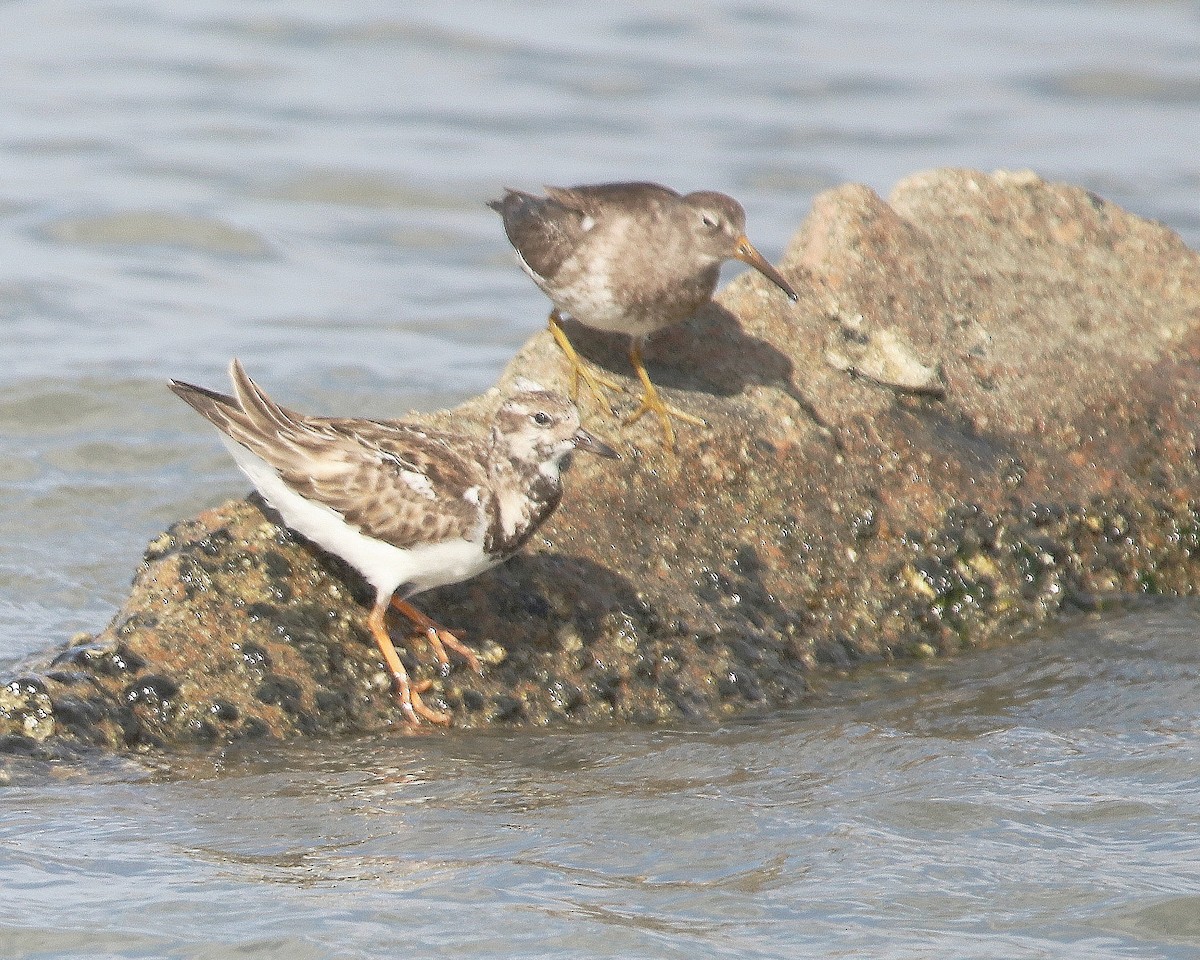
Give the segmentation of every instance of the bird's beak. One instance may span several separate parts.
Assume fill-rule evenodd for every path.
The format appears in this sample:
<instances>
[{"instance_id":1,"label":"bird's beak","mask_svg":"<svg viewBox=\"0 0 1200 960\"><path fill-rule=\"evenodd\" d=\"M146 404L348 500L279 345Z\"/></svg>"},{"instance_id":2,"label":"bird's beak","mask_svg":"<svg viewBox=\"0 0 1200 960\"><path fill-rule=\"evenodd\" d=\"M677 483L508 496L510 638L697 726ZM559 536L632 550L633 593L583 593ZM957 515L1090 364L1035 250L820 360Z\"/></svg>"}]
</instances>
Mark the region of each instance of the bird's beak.
<instances>
[{"instance_id":1,"label":"bird's beak","mask_svg":"<svg viewBox=\"0 0 1200 960\"><path fill-rule=\"evenodd\" d=\"M608 459L620 459L620 455L612 447L600 440L592 434L581 428L574 435L575 447Z\"/></svg>"},{"instance_id":2,"label":"bird's beak","mask_svg":"<svg viewBox=\"0 0 1200 960\"><path fill-rule=\"evenodd\" d=\"M798 300L798 295L787 281L752 245L744 235L739 237L736 243L734 257L752 266L781 289L793 303Z\"/></svg>"}]
</instances>

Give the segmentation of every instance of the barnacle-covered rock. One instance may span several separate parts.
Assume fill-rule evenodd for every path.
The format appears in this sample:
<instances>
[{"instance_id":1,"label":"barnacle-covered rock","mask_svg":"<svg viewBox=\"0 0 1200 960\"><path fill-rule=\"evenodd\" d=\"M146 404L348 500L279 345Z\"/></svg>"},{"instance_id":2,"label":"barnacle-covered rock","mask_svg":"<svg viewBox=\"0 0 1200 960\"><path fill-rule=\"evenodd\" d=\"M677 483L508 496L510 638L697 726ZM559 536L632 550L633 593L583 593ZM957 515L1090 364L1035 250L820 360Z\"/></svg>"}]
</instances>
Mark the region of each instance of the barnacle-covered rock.
<instances>
[{"instance_id":1,"label":"barnacle-covered rock","mask_svg":"<svg viewBox=\"0 0 1200 960\"><path fill-rule=\"evenodd\" d=\"M515 560L470 582L421 595L416 603L481 651L482 677L460 666L442 675L420 637L398 645L416 677L433 681L425 700L450 708L458 726L702 722L798 704L815 674L874 659L935 657L996 640L1064 611L1090 610L1110 595L1192 592L1200 569L1200 476L1195 463L1200 375L1200 259L1165 227L1137 218L1080 189L1019 174L937 171L906 179L886 203L865 187L847 186L822 195L780 265L802 296L793 306L749 273L725 287L714 306L652 344L650 368L671 403L708 421L708 428L681 427L676 456L665 454L653 417L624 428L584 402L586 425L622 448L621 463L578 457L560 510ZM369 594L355 573L283 529L255 498L180 521L150 545L126 603L106 629L35 657L0 686L0 750L42 752L92 746L121 749L337 734L404 725L365 622ZM563 388L567 367L547 335L539 333L514 359L498 387L520 375ZM591 361L628 377L622 341L574 327L571 340ZM478 426L500 395L492 391L443 416ZM631 411L638 391L632 383L621 410Z\"/></svg>"}]
</instances>

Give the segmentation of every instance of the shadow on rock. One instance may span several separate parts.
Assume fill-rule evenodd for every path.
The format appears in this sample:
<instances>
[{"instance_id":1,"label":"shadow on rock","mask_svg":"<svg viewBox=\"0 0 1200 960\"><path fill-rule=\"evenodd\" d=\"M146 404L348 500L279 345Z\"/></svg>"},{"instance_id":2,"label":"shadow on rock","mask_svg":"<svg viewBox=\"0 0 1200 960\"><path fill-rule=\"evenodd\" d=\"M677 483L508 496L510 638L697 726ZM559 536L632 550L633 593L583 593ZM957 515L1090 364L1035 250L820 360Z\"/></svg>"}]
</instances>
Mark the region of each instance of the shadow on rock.
<instances>
[{"instance_id":1,"label":"shadow on rock","mask_svg":"<svg viewBox=\"0 0 1200 960\"><path fill-rule=\"evenodd\" d=\"M737 316L722 306L712 303L684 324L663 330L650 338L645 353L648 370L655 385L725 397L738 395L749 385L773 386L795 396L792 360L769 342L746 332ZM628 357L630 339L623 335L600 332L568 319L563 325L577 351L593 363L621 376L634 376Z\"/></svg>"},{"instance_id":2,"label":"shadow on rock","mask_svg":"<svg viewBox=\"0 0 1200 960\"><path fill-rule=\"evenodd\" d=\"M639 714L642 695L633 689L641 685L623 670L613 671L614 648L634 649L647 628L636 589L628 579L587 558L557 553L522 552L503 564L468 581L418 594L411 602L476 650L486 668L477 676L453 656L449 669L440 666L422 635L414 633L403 617L391 616L389 626L401 657L414 680L431 680L434 686L425 699L452 710L458 727L507 721L546 723L553 719L611 720L615 712ZM309 554L314 566L343 585L361 609L363 623L373 600L373 591L352 567L282 527L278 534ZM374 645L364 627L353 631L364 648L374 651ZM266 517L279 524L279 515L255 497L256 504ZM298 642L294 629L288 632L293 643Z\"/></svg>"}]
</instances>

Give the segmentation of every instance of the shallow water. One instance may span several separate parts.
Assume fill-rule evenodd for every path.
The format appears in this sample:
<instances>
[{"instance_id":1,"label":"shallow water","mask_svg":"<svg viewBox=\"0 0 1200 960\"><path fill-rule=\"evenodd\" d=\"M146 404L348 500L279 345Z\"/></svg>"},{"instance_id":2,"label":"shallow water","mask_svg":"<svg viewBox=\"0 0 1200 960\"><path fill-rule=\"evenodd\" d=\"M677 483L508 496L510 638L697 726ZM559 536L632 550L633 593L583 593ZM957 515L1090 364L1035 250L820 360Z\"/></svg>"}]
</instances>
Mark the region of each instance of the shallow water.
<instances>
[{"instance_id":1,"label":"shallow water","mask_svg":"<svg viewBox=\"0 0 1200 960\"><path fill-rule=\"evenodd\" d=\"M120 601L145 542L171 521L246 489L209 429L162 387L168 376L219 386L233 354L289 405L376 416L453 403L490 385L518 346L544 323L545 300L517 269L487 200L503 187L638 178L730 192L744 201L755 245L776 260L820 189L859 180L886 194L898 178L929 167L1025 168L1085 186L1200 243L1200 174L1194 145L1200 106L1200 16L1190 3L924 2L491 3L454 0L410 14L389 3L37 3L0 8L0 663L103 624ZM879 673L831 691L826 705L724 729L427 737L170 761L160 769L117 764L24 781L0 793L0 956L381 957L406 952L473 956L1192 957L1196 951L1195 607L1170 604L905 676Z\"/></svg>"},{"instance_id":2,"label":"shallow water","mask_svg":"<svg viewBox=\"0 0 1200 960\"><path fill-rule=\"evenodd\" d=\"M1175 603L1083 623L1025 644L915 671L873 670L825 689L815 705L793 714L709 729L399 737L273 750L238 748L218 758L174 758L147 772L115 767L7 788L0 834L0 949L5 957L389 957L403 954L478 957L966 957L1059 958L1194 957L1200 946L1200 725L1193 706L1200 673L1200 606Z\"/></svg>"}]
</instances>

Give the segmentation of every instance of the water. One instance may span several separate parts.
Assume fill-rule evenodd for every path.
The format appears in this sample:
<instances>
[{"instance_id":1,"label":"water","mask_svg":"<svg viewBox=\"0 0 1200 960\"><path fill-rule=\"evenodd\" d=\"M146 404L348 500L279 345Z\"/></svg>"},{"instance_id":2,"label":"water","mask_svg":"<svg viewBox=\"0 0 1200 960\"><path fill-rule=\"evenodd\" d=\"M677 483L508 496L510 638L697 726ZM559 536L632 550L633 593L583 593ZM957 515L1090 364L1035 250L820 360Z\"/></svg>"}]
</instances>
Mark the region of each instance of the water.
<instances>
[{"instance_id":1,"label":"water","mask_svg":"<svg viewBox=\"0 0 1200 960\"><path fill-rule=\"evenodd\" d=\"M1178 604L1087 623L1024 645L913 672L876 670L829 688L814 706L794 714L715 729L460 735L283 749L236 749L219 758L172 758L140 776L118 768L7 789L0 835L0 951L4 956L352 958L416 955L471 957L817 957L1192 958L1200 944L1200 725L1193 706L1200 673L1200 605Z\"/></svg>"},{"instance_id":2,"label":"water","mask_svg":"<svg viewBox=\"0 0 1200 960\"><path fill-rule=\"evenodd\" d=\"M503 187L635 178L728 191L744 201L754 244L775 260L819 190L854 180L886 193L898 178L929 167L1025 168L1085 186L1200 243L1200 172L1194 147L1200 106L1200 17L1193 3L925 2L489 3L453 0L411 14L393 3L35 2L0 6L0 667L77 631L101 627L121 599L144 543L169 522L246 489L207 427L162 387L168 376L219 386L232 354L289 405L374 416L445 405L487 388L516 348L544 322L545 300L516 268L487 200ZM7 957L382 957L400 954L565 957L1194 957L1197 947L1196 608L1169 604L925 671L859 677L815 708L723 729L469 736L371 741L138 765L106 763L21 782L0 792L0 955Z\"/></svg>"}]
</instances>

